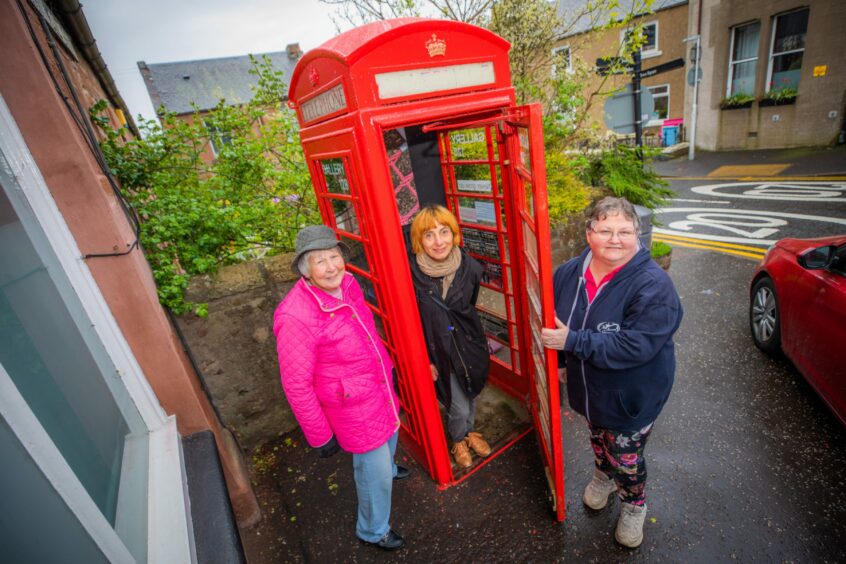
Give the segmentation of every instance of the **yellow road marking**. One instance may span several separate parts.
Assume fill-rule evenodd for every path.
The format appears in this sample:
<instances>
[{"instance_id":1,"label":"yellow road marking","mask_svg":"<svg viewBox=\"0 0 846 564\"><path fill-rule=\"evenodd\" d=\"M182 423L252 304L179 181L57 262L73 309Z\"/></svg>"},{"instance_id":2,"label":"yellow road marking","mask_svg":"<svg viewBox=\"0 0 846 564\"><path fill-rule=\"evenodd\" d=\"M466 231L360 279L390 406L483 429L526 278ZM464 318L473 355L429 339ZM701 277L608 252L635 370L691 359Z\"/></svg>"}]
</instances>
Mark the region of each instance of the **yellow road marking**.
<instances>
[{"instance_id":1,"label":"yellow road marking","mask_svg":"<svg viewBox=\"0 0 846 564\"><path fill-rule=\"evenodd\" d=\"M665 179L674 180L713 180L716 178L720 180L730 180L748 182L780 182L784 183L792 181L814 181L823 183L832 182L839 182L846 181L846 176L827 176L823 177L815 176L751 176L725 177L698 176L666 176Z\"/></svg>"},{"instance_id":2,"label":"yellow road marking","mask_svg":"<svg viewBox=\"0 0 846 564\"><path fill-rule=\"evenodd\" d=\"M766 250L760 247L735 244L692 237L688 237L662 233L655 233L655 237L665 238L671 240L677 240L681 242L685 242L717 246L740 250L756 252L766 252Z\"/></svg>"},{"instance_id":3,"label":"yellow road marking","mask_svg":"<svg viewBox=\"0 0 846 564\"><path fill-rule=\"evenodd\" d=\"M656 234L652 237L656 240L670 244L688 248L692 248L704 250L709 250L755 260L760 260L766 254L766 250L757 250L757 252L749 252L738 250L715 244L705 243L701 240L679 240L666 238L662 235ZM696 243L689 241L698 241Z\"/></svg>"},{"instance_id":4,"label":"yellow road marking","mask_svg":"<svg viewBox=\"0 0 846 564\"><path fill-rule=\"evenodd\" d=\"M708 173L708 177L727 177L750 176L774 176L779 174L792 165L789 163L785 164L770 164L748 165L727 165L721 166Z\"/></svg>"}]
</instances>

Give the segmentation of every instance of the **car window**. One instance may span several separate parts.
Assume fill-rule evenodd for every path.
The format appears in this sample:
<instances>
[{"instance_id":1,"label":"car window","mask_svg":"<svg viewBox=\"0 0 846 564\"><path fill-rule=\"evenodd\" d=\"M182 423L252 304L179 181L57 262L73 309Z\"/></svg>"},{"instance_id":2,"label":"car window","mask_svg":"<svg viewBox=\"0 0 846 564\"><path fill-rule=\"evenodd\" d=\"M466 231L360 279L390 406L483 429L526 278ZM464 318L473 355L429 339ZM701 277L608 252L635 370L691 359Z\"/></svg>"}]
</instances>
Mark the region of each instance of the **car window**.
<instances>
[{"instance_id":1,"label":"car window","mask_svg":"<svg viewBox=\"0 0 846 564\"><path fill-rule=\"evenodd\" d=\"M836 272L843 275L846 275L846 245L843 245L836 250L834 259L831 266L831 271Z\"/></svg>"}]
</instances>

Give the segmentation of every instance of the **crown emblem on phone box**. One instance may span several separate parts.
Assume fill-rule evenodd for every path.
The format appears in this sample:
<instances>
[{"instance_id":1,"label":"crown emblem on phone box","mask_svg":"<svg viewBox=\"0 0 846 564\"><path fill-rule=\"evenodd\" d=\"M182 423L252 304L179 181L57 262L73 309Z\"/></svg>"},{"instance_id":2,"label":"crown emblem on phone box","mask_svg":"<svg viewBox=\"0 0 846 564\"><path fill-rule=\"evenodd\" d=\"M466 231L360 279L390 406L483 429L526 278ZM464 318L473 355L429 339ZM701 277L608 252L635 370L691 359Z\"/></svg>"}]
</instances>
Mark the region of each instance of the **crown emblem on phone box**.
<instances>
[{"instance_id":1,"label":"crown emblem on phone box","mask_svg":"<svg viewBox=\"0 0 846 564\"><path fill-rule=\"evenodd\" d=\"M439 39L436 34L432 34L431 40L427 41L425 45L428 51L430 57L441 56L445 56L446 50L446 43L443 39Z\"/></svg>"}]
</instances>

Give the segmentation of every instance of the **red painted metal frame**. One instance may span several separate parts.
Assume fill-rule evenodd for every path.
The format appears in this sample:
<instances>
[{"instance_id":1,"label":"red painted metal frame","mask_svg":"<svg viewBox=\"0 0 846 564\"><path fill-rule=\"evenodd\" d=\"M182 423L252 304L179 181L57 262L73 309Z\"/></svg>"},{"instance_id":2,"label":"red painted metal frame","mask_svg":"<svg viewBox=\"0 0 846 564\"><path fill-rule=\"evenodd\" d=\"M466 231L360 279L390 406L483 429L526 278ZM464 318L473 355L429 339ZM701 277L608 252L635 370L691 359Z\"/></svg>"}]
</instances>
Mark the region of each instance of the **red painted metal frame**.
<instances>
[{"instance_id":1,"label":"red painted metal frame","mask_svg":"<svg viewBox=\"0 0 846 564\"><path fill-rule=\"evenodd\" d=\"M555 312L551 280L552 269L545 172L545 164L542 132L542 110L538 103L519 108L523 115L518 119L509 121L508 125L512 128L507 138L512 165L509 169L520 226L528 229L533 233L536 244L533 249L537 265L531 265L532 257L526 255L530 248L524 238L523 228L516 230L519 239L518 246L521 256L518 263L522 286L520 300L526 313L521 340L532 383L530 405L544 460L555 512L559 521L565 519L564 483L560 409L560 393L557 372L557 359L554 352L536 344L537 340L532 337L532 312L535 308L530 302L526 274L529 267L536 271L540 296L541 320L534 329L539 333L542 327L554 327ZM522 161L518 128L525 128L529 142L530 160L528 169ZM528 210L526 188L527 182L531 184L532 209ZM549 421L542 421L541 402L546 404ZM533 350L538 354L540 365L529 352ZM546 373L545 382L541 381L542 374L538 374L540 368ZM547 433L542 432L546 425Z\"/></svg>"},{"instance_id":2,"label":"red painted metal frame","mask_svg":"<svg viewBox=\"0 0 846 564\"><path fill-rule=\"evenodd\" d=\"M289 105L297 111L302 125L301 103L342 82L347 104L346 113L334 112L303 125L300 134L323 220L345 238L363 245L368 270L349 265L349 270L373 286L378 304L370 307L385 328L388 346L398 370L401 400L404 408L401 433L405 449L426 468L441 488L453 485L479 471L493 456L464 475L454 475L429 369L388 162L383 134L389 129L414 125L455 128L472 120L486 121L487 159L473 164L490 165L493 187L487 198L495 202L498 244L504 250L506 233L510 255L501 257L503 269L503 293L510 292L514 300L505 297L506 307L515 309L508 331L525 351L518 364L512 355L512 374L497 360L492 375L505 390L528 399L537 426L537 401L532 399L529 364L528 310L520 270L520 213L517 204L522 182L510 163L518 162L519 144L504 122L520 122L522 114L514 114L514 93L508 74L508 43L489 32L466 24L441 20L406 19L373 24L345 33L302 57L292 76ZM496 83L464 91L429 93L403 101L377 99L373 71L454 64L481 59L493 61ZM330 194L320 161L341 158L350 194ZM358 234L339 230L331 201L351 201L358 224ZM551 294L548 230L545 216L537 217L532 219L539 239L544 241L547 261L540 266L544 295ZM436 34L447 41L449 55L434 61L415 51L427 37ZM541 130L532 130L532 150L542 157ZM543 161L533 168L534 186L542 188ZM556 408L554 428L558 428L558 461L560 457L560 423ZM503 230L499 206L505 208L506 224ZM545 192L540 192L532 199L545 203ZM455 205L462 193L454 190ZM544 325L555 326L545 315ZM564 489L556 486L556 498ZM497 172L503 185L496 183Z\"/></svg>"}]
</instances>

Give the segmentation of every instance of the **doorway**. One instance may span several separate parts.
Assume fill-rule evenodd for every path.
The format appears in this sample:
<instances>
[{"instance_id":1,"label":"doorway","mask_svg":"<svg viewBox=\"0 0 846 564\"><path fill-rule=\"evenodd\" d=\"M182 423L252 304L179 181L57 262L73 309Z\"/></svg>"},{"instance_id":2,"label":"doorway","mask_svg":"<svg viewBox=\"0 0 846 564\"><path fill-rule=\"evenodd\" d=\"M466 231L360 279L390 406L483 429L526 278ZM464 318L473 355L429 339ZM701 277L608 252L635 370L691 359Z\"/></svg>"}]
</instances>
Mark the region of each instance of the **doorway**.
<instances>
[{"instance_id":1,"label":"doorway","mask_svg":"<svg viewBox=\"0 0 846 564\"><path fill-rule=\"evenodd\" d=\"M482 434L492 447L492 455L484 459L474 457L472 467L462 469L451 460L453 476L457 481L500 453L531 430L532 420L526 405L527 385L520 368L520 343L517 322L512 250L508 230L514 211L505 195L504 155L503 140L495 124L440 131L426 131L422 124L384 130L383 137L393 188L407 252L411 257L410 225L416 213L425 205L438 204L446 207L457 217L464 250L483 267L484 272L476 308L486 335L491 358L488 383L476 400L476 430ZM446 442L446 409L439 405Z\"/></svg>"}]
</instances>

